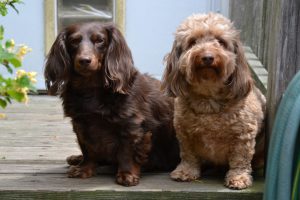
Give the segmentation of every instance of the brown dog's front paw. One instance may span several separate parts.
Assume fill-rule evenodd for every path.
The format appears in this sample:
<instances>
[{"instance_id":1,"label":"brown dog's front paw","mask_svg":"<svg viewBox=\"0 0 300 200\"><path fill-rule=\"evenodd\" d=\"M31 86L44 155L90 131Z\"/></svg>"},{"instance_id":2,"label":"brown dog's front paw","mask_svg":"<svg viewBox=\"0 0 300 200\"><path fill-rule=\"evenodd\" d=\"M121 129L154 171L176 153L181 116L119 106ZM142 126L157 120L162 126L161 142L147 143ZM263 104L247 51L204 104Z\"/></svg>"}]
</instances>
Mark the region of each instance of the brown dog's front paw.
<instances>
[{"instance_id":1,"label":"brown dog's front paw","mask_svg":"<svg viewBox=\"0 0 300 200\"><path fill-rule=\"evenodd\" d=\"M173 171L172 171L170 175L173 180L178 181L183 181L187 182L195 180L199 178L200 176L200 170L198 169L186 167L182 166L184 165L180 165Z\"/></svg>"},{"instance_id":2,"label":"brown dog's front paw","mask_svg":"<svg viewBox=\"0 0 300 200\"><path fill-rule=\"evenodd\" d=\"M66 160L69 165L79 165L83 160L83 156L81 155L72 155L68 157L67 158Z\"/></svg>"},{"instance_id":3,"label":"brown dog's front paw","mask_svg":"<svg viewBox=\"0 0 300 200\"><path fill-rule=\"evenodd\" d=\"M236 189L238 190L247 188L252 185L252 176L247 173L248 172L242 173L240 173L228 172L225 179L225 186L226 186L231 189Z\"/></svg>"},{"instance_id":4,"label":"brown dog's front paw","mask_svg":"<svg viewBox=\"0 0 300 200\"><path fill-rule=\"evenodd\" d=\"M138 185L139 181L139 176L129 173L125 172L119 172L116 177L116 182L121 185L126 186L134 186Z\"/></svg>"},{"instance_id":5,"label":"brown dog's front paw","mask_svg":"<svg viewBox=\"0 0 300 200\"><path fill-rule=\"evenodd\" d=\"M94 174L94 169L91 167L84 166L86 167L80 166L71 166L68 172L68 177L71 178L88 178L93 176Z\"/></svg>"}]
</instances>

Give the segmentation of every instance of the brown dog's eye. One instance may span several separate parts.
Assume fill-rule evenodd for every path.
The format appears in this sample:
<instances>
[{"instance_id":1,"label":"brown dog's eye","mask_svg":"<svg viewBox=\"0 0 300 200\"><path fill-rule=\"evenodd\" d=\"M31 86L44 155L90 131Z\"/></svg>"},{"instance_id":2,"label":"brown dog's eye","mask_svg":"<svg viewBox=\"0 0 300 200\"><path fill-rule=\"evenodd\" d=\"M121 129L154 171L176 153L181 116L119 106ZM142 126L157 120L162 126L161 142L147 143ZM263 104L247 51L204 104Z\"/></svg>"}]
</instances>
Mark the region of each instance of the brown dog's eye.
<instances>
[{"instance_id":1,"label":"brown dog's eye","mask_svg":"<svg viewBox=\"0 0 300 200\"><path fill-rule=\"evenodd\" d=\"M79 37L77 38L70 38L69 43L73 48L79 47L78 46L82 39L83 38Z\"/></svg>"},{"instance_id":2,"label":"brown dog's eye","mask_svg":"<svg viewBox=\"0 0 300 200\"><path fill-rule=\"evenodd\" d=\"M94 43L96 45L101 46L104 42L105 41L101 38L99 38L95 40Z\"/></svg>"},{"instance_id":3,"label":"brown dog's eye","mask_svg":"<svg viewBox=\"0 0 300 200\"><path fill-rule=\"evenodd\" d=\"M102 36L101 38L101 35L92 35L91 38L92 44L93 42L95 46L100 47L104 44L104 40Z\"/></svg>"}]
</instances>

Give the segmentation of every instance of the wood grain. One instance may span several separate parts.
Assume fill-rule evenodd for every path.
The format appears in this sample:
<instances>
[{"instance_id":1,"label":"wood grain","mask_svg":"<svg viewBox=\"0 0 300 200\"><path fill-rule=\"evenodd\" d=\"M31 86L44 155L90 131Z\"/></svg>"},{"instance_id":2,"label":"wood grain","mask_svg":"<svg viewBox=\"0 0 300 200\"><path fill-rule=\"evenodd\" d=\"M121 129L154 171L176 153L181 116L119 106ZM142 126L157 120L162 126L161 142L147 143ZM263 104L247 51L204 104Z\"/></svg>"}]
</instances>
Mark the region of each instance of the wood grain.
<instances>
[{"instance_id":1,"label":"wood grain","mask_svg":"<svg viewBox=\"0 0 300 200\"><path fill-rule=\"evenodd\" d=\"M284 93L288 85L294 76L300 69L300 58L299 54L300 44L300 0L257 0L251 1L235 0L231 0L231 8L230 15L235 24L241 31L242 40L251 47L263 65L268 70L267 101L267 129L266 140L268 143L272 130L273 124L275 119L277 108Z\"/></svg>"}]
</instances>

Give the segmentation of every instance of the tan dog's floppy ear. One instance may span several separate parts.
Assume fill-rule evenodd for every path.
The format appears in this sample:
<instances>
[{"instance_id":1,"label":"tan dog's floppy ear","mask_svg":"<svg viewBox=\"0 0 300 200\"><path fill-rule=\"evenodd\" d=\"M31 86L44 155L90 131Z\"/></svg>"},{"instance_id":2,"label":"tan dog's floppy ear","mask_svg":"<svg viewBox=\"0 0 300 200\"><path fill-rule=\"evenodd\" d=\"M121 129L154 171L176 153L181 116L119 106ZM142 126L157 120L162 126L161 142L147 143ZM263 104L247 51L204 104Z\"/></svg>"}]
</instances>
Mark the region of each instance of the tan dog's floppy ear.
<instances>
[{"instance_id":1,"label":"tan dog's floppy ear","mask_svg":"<svg viewBox=\"0 0 300 200\"><path fill-rule=\"evenodd\" d=\"M236 56L236 65L235 69L233 73L230 77L228 81L229 83L229 88L231 92L232 97L236 99L240 99L248 95L248 94L252 88L253 84L253 82L249 68L245 57L243 48L241 43L238 39L234 44L234 49Z\"/></svg>"},{"instance_id":2,"label":"tan dog's floppy ear","mask_svg":"<svg viewBox=\"0 0 300 200\"><path fill-rule=\"evenodd\" d=\"M175 97L177 96L181 96L185 94L187 87L187 83L182 73L179 68L179 58L182 52L181 46L177 45L176 39L173 44L172 51L168 54L166 55L165 60L166 64L166 68L164 72L162 83L162 89L166 91L168 95Z\"/></svg>"},{"instance_id":3,"label":"tan dog's floppy ear","mask_svg":"<svg viewBox=\"0 0 300 200\"><path fill-rule=\"evenodd\" d=\"M132 81L133 75L137 72L133 66L133 61L132 57L131 52L123 36L119 30L112 24L107 24L106 28L109 38L109 45L105 59L105 78L104 83L106 87L110 87L115 91L113 92L118 92L123 94L127 93L129 88Z\"/></svg>"},{"instance_id":4,"label":"tan dog's floppy ear","mask_svg":"<svg viewBox=\"0 0 300 200\"><path fill-rule=\"evenodd\" d=\"M56 95L62 86L62 85L66 83L68 79L70 71L70 63L71 65L70 57L67 51L66 46L65 39L66 41L66 32L62 31L57 37L55 41L50 50L49 54L47 55L47 59L45 67L44 74L47 89L50 95Z\"/></svg>"}]
</instances>

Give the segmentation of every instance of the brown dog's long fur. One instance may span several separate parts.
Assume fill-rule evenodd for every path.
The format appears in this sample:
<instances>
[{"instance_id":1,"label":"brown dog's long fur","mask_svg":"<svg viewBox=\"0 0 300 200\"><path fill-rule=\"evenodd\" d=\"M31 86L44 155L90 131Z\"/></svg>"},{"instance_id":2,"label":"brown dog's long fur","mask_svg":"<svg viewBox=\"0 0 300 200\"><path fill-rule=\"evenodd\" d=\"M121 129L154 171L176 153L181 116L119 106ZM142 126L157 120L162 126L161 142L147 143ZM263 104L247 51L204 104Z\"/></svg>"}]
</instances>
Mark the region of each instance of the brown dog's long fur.
<instances>
[{"instance_id":1,"label":"brown dog's long fur","mask_svg":"<svg viewBox=\"0 0 300 200\"><path fill-rule=\"evenodd\" d=\"M173 99L166 96L160 91L160 82L146 75L142 75L134 68L131 53L122 35L113 24L87 23L66 27L58 36L49 53L45 69L45 76L47 88L51 94L59 94L63 102L65 116L70 117L83 155L69 157L67 161L71 166L67 176L86 178L94 175L96 166L100 164L111 164L117 166L118 170L116 178L117 183L127 186L137 185L139 181L141 165L150 170L172 170L179 161L179 150L173 126Z\"/></svg>"},{"instance_id":2,"label":"brown dog's long fur","mask_svg":"<svg viewBox=\"0 0 300 200\"><path fill-rule=\"evenodd\" d=\"M166 58L167 65L163 79L163 88L171 95L176 97L175 106L174 123L181 150L181 162L171 174L172 179L183 181L190 181L200 177L200 169L202 161L209 161L219 165L228 165L229 169L225 179L225 185L230 188L242 189L252 185L251 171L252 173L251 163L255 150L255 139L260 132L263 124L265 105L265 98L258 89L254 86L239 38L239 34L230 21L219 14L209 13L190 16L179 26L175 34L175 39L171 53Z\"/></svg>"}]
</instances>

